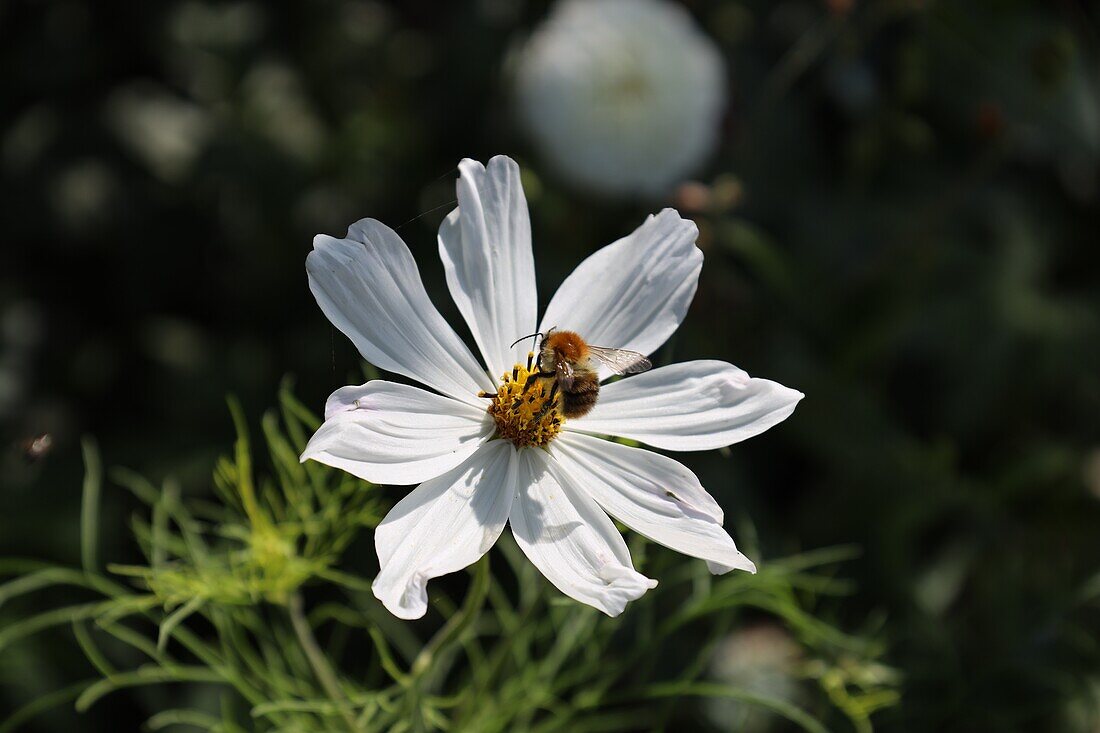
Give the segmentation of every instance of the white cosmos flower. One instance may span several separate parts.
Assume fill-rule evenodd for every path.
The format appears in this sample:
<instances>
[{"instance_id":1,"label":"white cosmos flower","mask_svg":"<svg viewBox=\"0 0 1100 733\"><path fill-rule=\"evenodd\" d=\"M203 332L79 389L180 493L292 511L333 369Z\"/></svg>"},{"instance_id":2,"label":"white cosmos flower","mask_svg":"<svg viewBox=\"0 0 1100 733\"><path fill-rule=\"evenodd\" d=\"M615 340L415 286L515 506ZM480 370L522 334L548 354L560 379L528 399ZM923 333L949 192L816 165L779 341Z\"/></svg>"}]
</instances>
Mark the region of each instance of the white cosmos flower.
<instances>
[{"instance_id":1,"label":"white cosmos flower","mask_svg":"<svg viewBox=\"0 0 1100 733\"><path fill-rule=\"evenodd\" d=\"M664 0L563 0L516 55L515 78L520 116L547 160L566 177L581 186L614 195L659 195L691 174L714 149L726 100L726 75L721 55L712 40L701 32L685 8Z\"/></svg>"},{"instance_id":2,"label":"white cosmos flower","mask_svg":"<svg viewBox=\"0 0 1100 733\"><path fill-rule=\"evenodd\" d=\"M789 416L802 394L718 361L696 361L666 366L602 386L596 407L585 417L563 421L555 409L536 422L534 412L547 398L540 379L524 397L538 397L535 407L511 402L526 374L527 344L509 346L518 337L552 327L574 330L593 344L653 353L678 327L694 295L703 257L696 245L697 227L669 208L647 219L636 231L588 257L561 285L538 324L529 216L517 164L503 155L483 164L464 159L457 185L458 206L441 224L438 240L450 292L471 331L484 362L483 366L430 302L409 249L392 229L371 218L354 223L343 240L319 234L306 261L310 287L325 314L372 364L423 383L429 390L383 380L338 389L326 402L325 420L302 455L379 484L419 484L390 511L375 532L380 568L372 590L393 614L410 620L426 613L428 580L470 566L490 549L507 524L526 557L563 593L615 616L657 582L635 571L625 543L607 514L656 542L706 561L713 572L756 569L722 528L723 512L690 470L670 457L597 437L618 435L664 450L709 450L752 437ZM538 440L504 440L499 431L537 427ZM486 408L503 404L519 410L495 419Z\"/></svg>"}]
</instances>

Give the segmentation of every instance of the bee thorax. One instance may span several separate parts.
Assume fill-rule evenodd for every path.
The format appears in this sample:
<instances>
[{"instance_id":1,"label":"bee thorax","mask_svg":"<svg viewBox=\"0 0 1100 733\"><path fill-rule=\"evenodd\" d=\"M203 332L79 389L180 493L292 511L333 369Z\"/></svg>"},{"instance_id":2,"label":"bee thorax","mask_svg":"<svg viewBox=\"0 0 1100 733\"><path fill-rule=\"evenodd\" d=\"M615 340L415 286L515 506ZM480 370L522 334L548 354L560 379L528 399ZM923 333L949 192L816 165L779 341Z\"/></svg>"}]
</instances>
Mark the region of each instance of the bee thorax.
<instances>
[{"instance_id":1,"label":"bee thorax","mask_svg":"<svg viewBox=\"0 0 1100 733\"><path fill-rule=\"evenodd\" d=\"M588 357L588 345L580 335L572 331L553 331L547 335L544 343L543 354L544 360L548 359L551 365L559 359L569 362L577 362Z\"/></svg>"}]
</instances>

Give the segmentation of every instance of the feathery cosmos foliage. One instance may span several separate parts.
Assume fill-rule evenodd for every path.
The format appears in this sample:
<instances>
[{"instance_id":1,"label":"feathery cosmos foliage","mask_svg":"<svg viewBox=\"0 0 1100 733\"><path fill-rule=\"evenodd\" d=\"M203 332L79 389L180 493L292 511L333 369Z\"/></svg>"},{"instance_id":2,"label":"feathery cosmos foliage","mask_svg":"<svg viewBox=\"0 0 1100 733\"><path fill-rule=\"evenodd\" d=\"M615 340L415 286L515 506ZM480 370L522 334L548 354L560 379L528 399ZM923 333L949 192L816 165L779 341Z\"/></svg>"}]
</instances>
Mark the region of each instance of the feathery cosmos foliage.
<instances>
[{"instance_id":1,"label":"feathery cosmos foliage","mask_svg":"<svg viewBox=\"0 0 1100 733\"><path fill-rule=\"evenodd\" d=\"M109 477L149 507L133 518L132 532L144 562L122 566L98 559L96 513L102 478L96 447L86 443L83 564L79 568L13 559L1 562L0 605L16 605L27 596L70 585L86 598L0 627L0 649L6 654L32 633L71 631L96 676L42 697L0 721L0 732L8 733L53 706L74 704L81 712L122 688L183 683L212 690L208 696L176 696L164 708L150 711L150 731L181 725L208 731L524 731L625 730L692 719L700 709L693 701L725 699L785 718L797 729L821 733L835 723L866 731L871 713L896 699L894 674L874 661L884 650L873 638L848 635L813 616L814 607L849 590L830 568L852 555L847 547L768 561L757 575L710 576L706 569L635 537L630 548L639 568L661 575L662 583L632 606L632 612L616 619L557 596L512 542L502 539L499 553L470 567L468 582L455 582L458 594L433 593L430 625L412 627L392 617L370 593L370 580L340 570L340 555L378 523L389 492L326 466L296 460L319 421L284 388L278 409L261 420L266 456L257 461L242 414L232 405L239 438L231 455L219 461L214 476L219 503L183 498L170 480L158 487L126 470L112 470ZM737 626L770 620L789 628L805 657L790 676L813 693L803 707L755 688L706 677L717 642Z\"/></svg>"}]
</instances>

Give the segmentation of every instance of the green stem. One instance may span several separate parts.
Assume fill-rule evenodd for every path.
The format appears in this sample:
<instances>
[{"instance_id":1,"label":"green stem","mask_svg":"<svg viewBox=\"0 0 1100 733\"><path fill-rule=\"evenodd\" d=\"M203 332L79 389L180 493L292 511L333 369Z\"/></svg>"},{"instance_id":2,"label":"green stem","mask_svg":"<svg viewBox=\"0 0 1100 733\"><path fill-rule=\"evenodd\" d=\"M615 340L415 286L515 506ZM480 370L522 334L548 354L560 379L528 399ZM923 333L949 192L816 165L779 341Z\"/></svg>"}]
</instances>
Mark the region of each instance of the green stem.
<instances>
[{"instance_id":1,"label":"green stem","mask_svg":"<svg viewBox=\"0 0 1100 733\"><path fill-rule=\"evenodd\" d=\"M348 702L341 690L337 679L327 659L316 640L309 623L303 611L303 606L300 594L296 592L289 597L287 605L289 616L298 639L318 680L330 698L337 706L349 731L356 733L360 730L351 713Z\"/></svg>"},{"instance_id":2,"label":"green stem","mask_svg":"<svg viewBox=\"0 0 1100 733\"><path fill-rule=\"evenodd\" d=\"M418 677L425 673L430 667L435 656L453 641L457 640L464 630L476 620L486 597L490 583L489 562L487 556L483 556L475 567L473 581L462 608L450 618L418 655L412 666L412 676Z\"/></svg>"},{"instance_id":3,"label":"green stem","mask_svg":"<svg viewBox=\"0 0 1100 733\"><path fill-rule=\"evenodd\" d=\"M82 565L86 573L94 573L96 569L98 519L99 501L103 475L102 465L96 443L90 436L82 439L82 452L85 465L85 472L81 513L81 549Z\"/></svg>"},{"instance_id":4,"label":"green stem","mask_svg":"<svg viewBox=\"0 0 1100 733\"><path fill-rule=\"evenodd\" d=\"M252 478L251 459L246 422L240 405L236 398L231 397L228 401L230 411L238 435L235 445L235 465L238 479L237 483L244 509L254 529L266 529L268 525L267 519L261 510L258 504Z\"/></svg>"}]
</instances>

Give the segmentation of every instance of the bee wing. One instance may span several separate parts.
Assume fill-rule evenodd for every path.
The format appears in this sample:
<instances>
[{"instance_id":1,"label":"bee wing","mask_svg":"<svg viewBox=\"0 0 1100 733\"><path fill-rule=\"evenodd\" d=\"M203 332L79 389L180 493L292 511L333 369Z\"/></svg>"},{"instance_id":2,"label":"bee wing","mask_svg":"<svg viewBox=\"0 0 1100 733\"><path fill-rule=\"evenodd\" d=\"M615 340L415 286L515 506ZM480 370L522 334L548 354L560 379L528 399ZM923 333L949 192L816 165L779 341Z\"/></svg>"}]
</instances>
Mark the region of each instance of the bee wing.
<instances>
[{"instance_id":1,"label":"bee wing","mask_svg":"<svg viewBox=\"0 0 1100 733\"><path fill-rule=\"evenodd\" d=\"M595 359L612 370L615 374L634 374L644 372L652 368L652 364L648 358L640 353L628 350L595 346L589 345L589 352Z\"/></svg>"},{"instance_id":2,"label":"bee wing","mask_svg":"<svg viewBox=\"0 0 1100 733\"><path fill-rule=\"evenodd\" d=\"M574 370L571 364L567 360L559 359L556 363L556 374L557 380L563 390L568 391L571 389L574 381Z\"/></svg>"}]
</instances>

